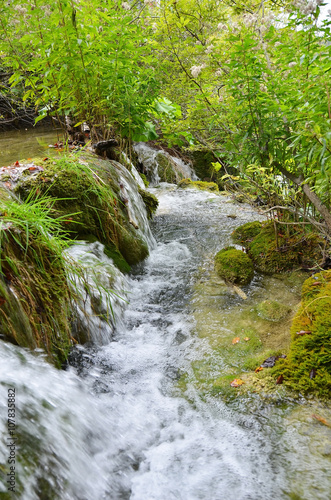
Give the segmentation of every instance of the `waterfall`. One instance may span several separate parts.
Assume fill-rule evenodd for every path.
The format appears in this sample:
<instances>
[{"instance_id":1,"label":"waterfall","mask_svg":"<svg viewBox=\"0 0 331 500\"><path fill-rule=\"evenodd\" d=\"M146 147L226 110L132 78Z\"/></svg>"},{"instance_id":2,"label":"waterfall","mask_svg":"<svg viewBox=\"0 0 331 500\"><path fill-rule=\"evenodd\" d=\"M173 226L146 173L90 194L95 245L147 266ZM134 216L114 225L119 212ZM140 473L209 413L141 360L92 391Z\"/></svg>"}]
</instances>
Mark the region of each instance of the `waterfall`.
<instances>
[{"instance_id":1,"label":"waterfall","mask_svg":"<svg viewBox=\"0 0 331 500\"><path fill-rule=\"evenodd\" d=\"M151 185L157 185L161 181L166 181L169 175L177 182L184 178L189 178L192 180L197 180L197 177L191 167L181 159L171 155L165 151L154 149L145 143L139 142L141 143L135 143L134 150L138 156L138 160L143 166Z\"/></svg>"}]
</instances>

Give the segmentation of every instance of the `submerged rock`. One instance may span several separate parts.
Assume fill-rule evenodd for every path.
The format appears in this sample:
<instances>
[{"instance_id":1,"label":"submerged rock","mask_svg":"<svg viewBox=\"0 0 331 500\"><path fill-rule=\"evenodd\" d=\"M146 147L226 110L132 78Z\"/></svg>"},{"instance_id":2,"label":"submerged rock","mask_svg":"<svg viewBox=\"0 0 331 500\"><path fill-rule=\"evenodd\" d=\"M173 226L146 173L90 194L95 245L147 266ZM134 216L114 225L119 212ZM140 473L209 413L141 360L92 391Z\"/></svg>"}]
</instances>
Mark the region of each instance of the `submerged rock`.
<instances>
[{"instance_id":1,"label":"submerged rock","mask_svg":"<svg viewBox=\"0 0 331 500\"><path fill-rule=\"evenodd\" d=\"M287 306L276 301L270 300L266 300L258 304L256 308L257 314L263 319L270 321L276 322L280 321L286 317L290 312L291 308Z\"/></svg>"},{"instance_id":2,"label":"submerged rock","mask_svg":"<svg viewBox=\"0 0 331 500\"><path fill-rule=\"evenodd\" d=\"M231 283L244 284L248 284L252 279L254 275L254 269L253 264L248 256L243 252L233 247L226 247L215 255L215 268L220 277Z\"/></svg>"}]
</instances>

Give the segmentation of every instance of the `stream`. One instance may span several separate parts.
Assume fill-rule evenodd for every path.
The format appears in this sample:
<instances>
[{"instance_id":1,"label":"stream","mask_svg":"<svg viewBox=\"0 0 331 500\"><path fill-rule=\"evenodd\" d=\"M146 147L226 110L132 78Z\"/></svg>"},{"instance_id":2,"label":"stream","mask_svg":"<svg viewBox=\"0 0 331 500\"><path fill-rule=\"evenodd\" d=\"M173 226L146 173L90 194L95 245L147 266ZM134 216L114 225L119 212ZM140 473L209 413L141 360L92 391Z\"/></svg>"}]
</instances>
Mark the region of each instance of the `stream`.
<instances>
[{"instance_id":1,"label":"stream","mask_svg":"<svg viewBox=\"0 0 331 500\"><path fill-rule=\"evenodd\" d=\"M202 191L177 189L175 185L163 184L150 190L159 198L160 205L151 226L155 241L146 260L134 268L130 276L122 277L120 295L128 301L128 305L118 304L118 314L112 341L101 346L89 345L76 347L72 353L68 370L60 371L47 364L41 352L34 353L0 341L0 430L1 434L0 465L6 462L8 433L6 425L6 406L8 388L16 389L17 451L17 491L8 497L5 479L0 484L0 498L29 500L257 500L328 500L331 489L331 431L310 416L317 412L330 419L330 410L312 401L272 400L262 399L256 394L227 401L216 395L201 395L194 381L193 363L210 350L207 339L198 334L197 323L205 313L206 324L211 318L196 293L207 295L223 317L243 307L241 298L229 291L218 295L196 285L212 276L212 259L216 251L230 244L232 230L240 224L261 218L250 206L236 204L228 197ZM251 285L243 288L249 298L277 292L278 282L256 275ZM179 382L183 374L189 374L185 391ZM228 333L235 330L235 319L225 325Z\"/></svg>"}]
</instances>

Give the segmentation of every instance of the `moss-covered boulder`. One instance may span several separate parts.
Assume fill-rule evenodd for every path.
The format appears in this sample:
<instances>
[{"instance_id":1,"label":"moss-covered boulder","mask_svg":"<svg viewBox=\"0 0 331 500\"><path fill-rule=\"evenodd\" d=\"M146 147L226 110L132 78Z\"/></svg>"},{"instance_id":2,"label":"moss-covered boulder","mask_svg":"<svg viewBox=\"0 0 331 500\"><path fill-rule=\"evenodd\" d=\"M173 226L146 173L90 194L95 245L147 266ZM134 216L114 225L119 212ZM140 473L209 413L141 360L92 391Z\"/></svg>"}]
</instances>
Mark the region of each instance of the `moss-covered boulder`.
<instances>
[{"instance_id":1,"label":"moss-covered boulder","mask_svg":"<svg viewBox=\"0 0 331 500\"><path fill-rule=\"evenodd\" d=\"M220 277L231 283L244 284L248 284L252 279L254 275L254 269L253 264L249 257L243 252L233 247L226 247L215 255L215 268Z\"/></svg>"},{"instance_id":2,"label":"moss-covered boulder","mask_svg":"<svg viewBox=\"0 0 331 500\"><path fill-rule=\"evenodd\" d=\"M66 157L56 160L51 159L45 162L41 160L36 160L33 167L27 170L13 189L23 200L28 198L31 192L36 192L40 195L46 194L54 198L53 211L54 218L60 216L64 217L63 226L71 238L77 237L83 238L87 235L94 235L98 240L119 252L130 266L135 264L147 257L148 251L146 243L141 236L131 218L129 210L129 201L121 180L120 174L115 162L101 160L89 154L79 158ZM33 168L43 169L35 173Z\"/></svg>"},{"instance_id":3,"label":"moss-covered boulder","mask_svg":"<svg viewBox=\"0 0 331 500\"><path fill-rule=\"evenodd\" d=\"M331 395L331 270L318 273L306 280L302 289L302 300L301 305L293 321L291 329L291 342L290 351L287 359L278 362L276 376L282 375L285 384L298 391L305 393L313 392L321 397L330 399Z\"/></svg>"},{"instance_id":4,"label":"moss-covered boulder","mask_svg":"<svg viewBox=\"0 0 331 500\"><path fill-rule=\"evenodd\" d=\"M314 233L304 233L301 226L293 226L287 231L283 225L271 222L260 225L255 223L251 226L245 225L237 229L234 236L236 241L238 241L246 247L247 253L252 260L255 266L259 271L270 274L289 271L294 269L303 268L309 268L313 267L322 260L322 254L321 250L323 241L319 236ZM258 232L252 239L250 236Z\"/></svg>"},{"instance_id":5,"label":"moss-covered boulder","mask_svg":"<svg viewBox=\"0 0 331 500\"><path fill-rule=\"evenodd\" d=\"M219 189L217 184L213 182L195 181L190 180L192 179L185 178L187 179L182 179L178 184L178 188L183 188L181 189L189 188L193 188L201 190L205 190L213 192L219 192Z\"/></svg>"},{"instance_id":6,"label":"moss-covered boulder","mask_svg":"<svg viewBox=\"0 0 331 500\"><path fill-rule=\"evenodd\" d=\"M240 226L232 232L232 238L234 242L247 248L252 241L260 232L262 227L262 223L258 221L253 221L255 222L250 222Z\"/></svg>"},{"instance_id":7,"label":"moss-covered boulder","mask_svg":"<svg viewBox=\"0 0 331 500\"><path fill-rule=\"evenodd\" d=\"M271 300L265 300L258 304L256 308L257 315L264 319L268 321L277 322L282 320L291 312L291 308L279 302Z\"/></svg>"}]
</instances>

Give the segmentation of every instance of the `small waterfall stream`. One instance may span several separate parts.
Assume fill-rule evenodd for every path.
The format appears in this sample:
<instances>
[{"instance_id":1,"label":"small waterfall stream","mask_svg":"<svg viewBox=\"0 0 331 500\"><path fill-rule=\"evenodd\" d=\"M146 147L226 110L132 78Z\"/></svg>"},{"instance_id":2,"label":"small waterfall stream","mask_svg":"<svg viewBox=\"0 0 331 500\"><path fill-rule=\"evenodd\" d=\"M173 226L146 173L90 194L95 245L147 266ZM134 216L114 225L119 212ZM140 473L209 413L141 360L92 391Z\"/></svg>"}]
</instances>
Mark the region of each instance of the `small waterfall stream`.
<instances>
[{"instance_id":1,"label":"small waterfall stream","mask_svg":"<svg viewBox=\"0 0 331 500\"><path fill-rule=\"evenodd\" d=\"M230 242L230 234L235 226L259 218L250 207L233 205L230 199L210 193L162 186L151 191L161 200L158 212L152 226L154 236L147 234L151 247L150 256L127 277L117 276L118 288L125 288L128 305L110 333L114 341L98 346L77 346L72 355L68 371L58 371L47 364L40 353L31 353L14 346L0 342L0 428L1 434L0 463L5 465L7 456L5 406L8 388L16 387L18 448L17 493L12 497L24 500L199 500L252 500L281 499L323 500L328 499L331 485L330 456L327 451L328 435L325 428L322 442L317 442L312 429L301 415L292 412L298 407L292 402L275 404L262 403L257 396L227 404L217 397L201 398L192 384L184 395L177 383L182 373L192 371L192 363L206 348L205 341L197 336L192 311L193 288L201 266L207 266L216 251ZM71 248L71 254L99 267L105 266L105 280L111 264L103 255L100 243ZM262 286L258 279L246 291ZM4 480L0 488L0 495L7 491Z\"/></svg>"}]
</instances>

